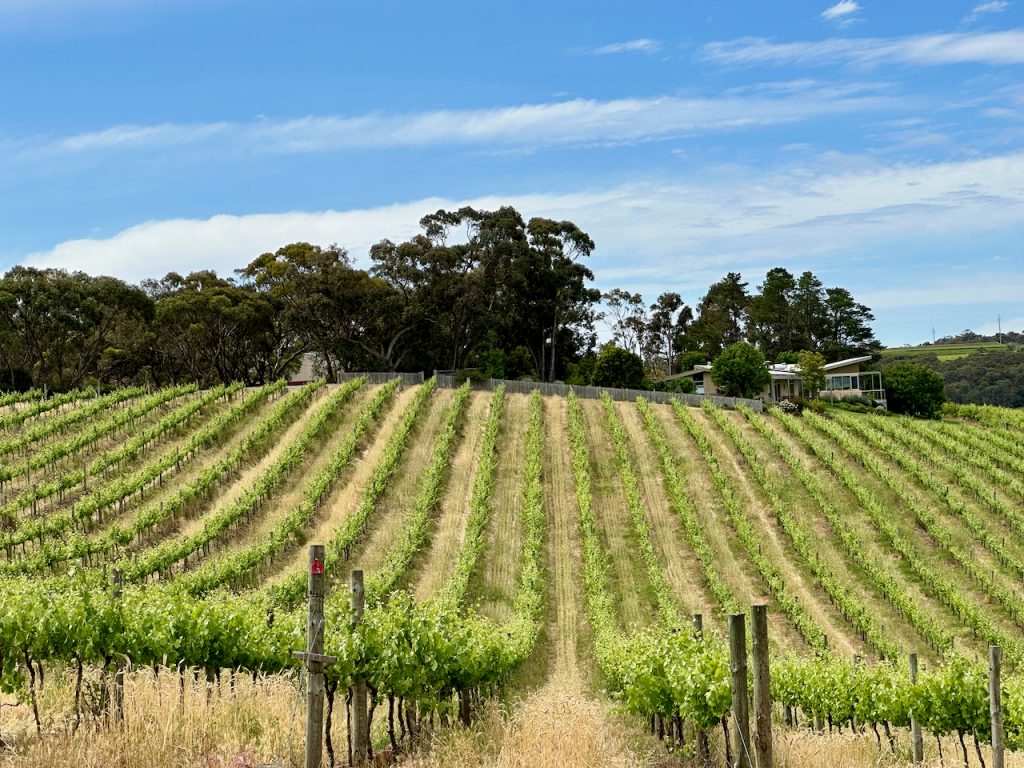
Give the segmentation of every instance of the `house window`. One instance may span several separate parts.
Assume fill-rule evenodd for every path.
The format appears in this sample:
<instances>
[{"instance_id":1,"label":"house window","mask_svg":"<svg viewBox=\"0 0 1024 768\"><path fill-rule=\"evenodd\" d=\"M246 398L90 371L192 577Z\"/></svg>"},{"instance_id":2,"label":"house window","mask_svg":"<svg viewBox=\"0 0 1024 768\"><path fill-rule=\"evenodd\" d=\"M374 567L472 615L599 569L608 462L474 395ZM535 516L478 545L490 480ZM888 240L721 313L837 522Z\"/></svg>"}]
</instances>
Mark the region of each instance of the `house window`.
<instances>
[{"instance_id":1,"label":"house window","mask_svg":"<svg viewBox=\"0 0 1024 768\"><path fill-rule=\"evenodd\" d=\"M853 389L859 389L859 375L832 375L827 377L826 382L826 390L831 391L847 391Z\"/></svg>"}]
</instances>

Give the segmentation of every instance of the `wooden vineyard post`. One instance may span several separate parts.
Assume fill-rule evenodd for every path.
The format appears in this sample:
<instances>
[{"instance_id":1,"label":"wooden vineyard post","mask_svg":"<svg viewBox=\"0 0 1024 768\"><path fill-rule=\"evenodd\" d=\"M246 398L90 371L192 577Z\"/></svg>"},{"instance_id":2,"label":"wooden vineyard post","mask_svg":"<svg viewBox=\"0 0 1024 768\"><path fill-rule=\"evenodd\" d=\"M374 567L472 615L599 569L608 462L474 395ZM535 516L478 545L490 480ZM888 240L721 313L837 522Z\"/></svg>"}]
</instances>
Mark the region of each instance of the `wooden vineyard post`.
<instances>
[{"instance_id":1,"label":"wooden vineyard post","mask_svg":"<svg viewBox=\"0 0 1024 768\"><path fill-rule=\"evenodd\" d=\"M767 606L761 604L752 606L752 627L753 683L755 718L754 753L757 768L771 768L773 760L772 751L772 700L771 695L768 638Z\"/></svg>"},{"instance_id":2,"label":"wooden vineyard post","mask_svg":"<svg viewBox=\"0 0 1024 768\"><path fill-rule=\"evenodd\" d=\"M920 726L913 712L911 712L911 730L912 756L913 764L917 765L923 763L923 740ZM916 653L910 653L908 657L910 681L912 685L917 683L918 663L918 658Z\"/></svg>"},{"instance_id":3,"label":"wooden vineyard post","mask_svg":"<svg viewBox=\"0 0 1024 768\"><path fill-rule=\"evenodd\" d=\"M358 678L353 682L351 703L352 711L352 765L361 766L366 764L368 760L369 737L368 720L367 687L365 679ZM365 596L363 574L363 570L353 570L351 574L351 607L354 625L358 625L363 618Z\"/></svg>"},{"instance_id":4,"label":"wooden vineyard post","mask_svg":"<svg viewBox=\"0 0 1024 768\"><path fill-rule=\"evenodd\" d=\"M734 753L733 768L752 768L750 749L749 720L749 709L747 675L745 613L728 615L731 680L732 712L732 730Z\"/></svg>"},{"instance_id":5,"label":"wooden vineyard post","mask_svg":"<svg viewBox=\"0 0 1024 768\"><path fill-rule=\"evenodd\" d=\"M996 645L990 645L989 650L989 703L991 724L992 768L1004 768L1004 738L1001 703L1001 647Z\"/></svg>"},{"instance_id":6,"label":"wooden vineyard post","mask_svg":"<svg viewBox=\"0 0 1024 768\"><path fill-rule=\"evenodd\" d=\"M114 675L112 698L115 722L122 723L124 719L124 676L125 664L122 656L116 656L115 661L116 669ZM123 573L118 569L114 569L112 573L113 587L112 593L114 601L119 610L123 589Z\"/></svg>"},{"instance_id":7,"label":"wooden vineyard post","mask_svg":"<svg viewBox=\"0 0 1024 768\"><path fill-rule=\"evenodd\" d=\"M708 768L712 765L711 758L709 735L706 730L700 729L697 734L698 755L698 765L702 768ZM703 617L701 613L693 613L693 624L694 636L697 641L703 641L704 637L703 630Z\"/></svg>"},{"instance_id":8,"label":"wooden vineyard post","mask_svg":"<svg viewBox=\"0 0 1024 768\"><path fill-rule=\"evenodd\" d=\"M309 549L307 640L307 650L303 652L292 651L292 656L305 662L307 689L307 716L306 725L305 768L322 768L323 724L325 690L324 675L324 665L337 663L337 657L324 656L324 595L325 591L324 562L324 545L311 545Z\"/></svg>"},{"instance_id":9,"label":"wooden vineyard post","mask_svg":"<svg viewBox=\"0 0 1024 768\"><path fill-rule=\"evenodd\" d=\"M851 670L855 678L856 677L861 660L861 656L855 653L852 657ZM856 734L860 731L860 725L857 720L855 713L851 718L851 727Z\"/></svg>"}]
</instances>

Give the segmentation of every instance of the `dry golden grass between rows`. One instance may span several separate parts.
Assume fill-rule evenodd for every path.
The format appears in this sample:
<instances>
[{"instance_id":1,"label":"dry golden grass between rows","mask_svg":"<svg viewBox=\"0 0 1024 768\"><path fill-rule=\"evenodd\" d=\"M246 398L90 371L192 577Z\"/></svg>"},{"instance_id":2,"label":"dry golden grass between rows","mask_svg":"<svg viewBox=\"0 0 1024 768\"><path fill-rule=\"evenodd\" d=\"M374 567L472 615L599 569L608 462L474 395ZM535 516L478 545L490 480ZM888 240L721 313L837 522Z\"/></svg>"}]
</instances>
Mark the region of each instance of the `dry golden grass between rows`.
<instances>
[{"instance_id":1,"label":"dry golden grass between rows","mask_svg":"<svg viewBox=\"0 0 1024 768\"><path fill-rule=\"evenodd\" d=\"M200 768L249 768L264 764L289 766L301 765L304 746L304 699L294 677L271 676L254 683L249 675L235 675L234 691L227 672L211 688L202 676L198 681L189 673L181 690L177 671L162 669L157 676L150 670L139 670L126 676L124 726L113 726L106 716L84 713L80 728L74 731L74 677L52 671L39 698L44 731L42 738L37 738L29 705L0 709L0 736L6 744L0 751L0 765L22 768L51 768L65 765L77 768L180 768L185 765ZM333 717L336 748L345 756L344 709ZM103 685L96 671L87 673L86 709Z\"/></svg>"}]
</instances>

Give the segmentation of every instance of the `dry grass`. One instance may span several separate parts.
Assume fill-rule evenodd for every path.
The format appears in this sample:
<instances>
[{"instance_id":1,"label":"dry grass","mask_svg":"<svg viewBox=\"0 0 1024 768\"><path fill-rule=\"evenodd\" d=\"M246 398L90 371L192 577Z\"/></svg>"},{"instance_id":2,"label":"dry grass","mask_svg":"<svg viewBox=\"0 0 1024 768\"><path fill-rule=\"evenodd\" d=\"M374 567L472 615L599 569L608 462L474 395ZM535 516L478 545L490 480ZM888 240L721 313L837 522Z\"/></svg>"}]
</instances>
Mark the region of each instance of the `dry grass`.
<instances>
[{"instance_id":1,"label":"dry grass","mask_svg":"<svg viewBox=\"0 0 1024 768\"><path fill-rule=\"evenodd\" d=\"M651 764L658 747L646 739L638 749L635 722L624 721L613 714L609 706L588 696L573 676L554 676L545 686L528 696L508 718L497 705L488 706L480 722L470 729L459 729L436 734L428 749L399 763L410 768L451 768L457 766L486 766L494 768L591 768L595 766L637 767Z\"/></svg>"},{"instance_id":2,"label":"dry grass","mask_svg":"<svg viewBox=\"0 0 1024 768\"><path fill-rule=\"evenodd\" d=\"M497 620L507 619L511 613L511 605L520 568L520 557L523 533L521 511L523 487L522 472L525 453L525 440L529 419L529 395L507 394L498 445L498 458L492 502L491 516L485 529L486 545L479 570L479 577L471 586L472 594L481 600L480 611Z\"/></svg>"},{"instance_id":3,"label":"dry grass","mask_svg":"<svg viewBox=\"0 0 1024 768\"><path fill-rule=\"evenodd\" d=\"M51 670L40 698L44 724L43 738L37 737L28 705L0 708L0 767L35 768L70 765L80 768L251 768L262 765L302 766L304 730L304 695L295 677L271 676L254 683L249 676L237 675L233 690L227 673L211 687L187 674L183 694L176 671L163 669L155 676L151 670L134 671L126 679L124 727L111 727L102 715L83 714L82 726L74 733L73 678ZM642 720L619 713L608 701L590 694L572 670L555 672L541 688L512 703L489 702L472 728L438 729L420 749L398 761L409 768L519 768L546 768L606 766L665 768L692 764L683 757L674 757L644 731ZM774 764L796 768L862 768L909 765L909 742L906 732L896 731L897 754L879 750L873 733L817 736L804 729L774 729ZM336 759L344 765L346 740L344 708L339 703L332 721ZM964 764L956 738L943 739L945 767ZM925 766L940 767L935 738L925 735ZM715 766L724 765L720 732L712 734ZM1006 754L1006 766L1024 768L1024 754ZM967 739L970 765L979 765L972 741ZM95 671L86 676L97 689L101 680ZM990 751L983 747L986 764L991 765ZM383 733L376 734L375 743L384 745Z\"/></svg>"},{"instance_id":4,"label":"dry grass","mask_svg":"<svg viewBox=\"0 0 1024 768\"><path fill-rule=\"evenodd\" d=\"M424 600L440 588L456 566L465 535L466 519L469 513L475 479L479 462L479 450L487 417L490 393L478 392L471 395L464 423L462 440L458 444L450 466L448 487L437 512L435 533L420 577L415 587L416 599Z\"/></svg>"},{"instance_id":5,"label":"dry grass","mask_svg":"<svg viewBox=\"0 0 1024 768\"><path fill-rule=\"evenodd\" d=\"M3 709L0 732L9 745L0 754L0 765L22 768L51 768L60 764L85 768L178 768L182 766L248 768L261 764L302 765L304 737L304 701L295 679L275 675L254 683L249 676L237 675L233 693L226 671L220 684L208 689L205 679L196 682L189 673L182 693L177 672L164 669L156 676L148 669L126 676L124 727L111 727L103 716L84 715L80 729L74 733L73 679L51 672L40 700L44 723L44 737L36 738L30 708ZM335 743L344 757L344 711L335 720ZM97 672L86 675L97 689L101 686Z\"/></svg>"}]
</instances>

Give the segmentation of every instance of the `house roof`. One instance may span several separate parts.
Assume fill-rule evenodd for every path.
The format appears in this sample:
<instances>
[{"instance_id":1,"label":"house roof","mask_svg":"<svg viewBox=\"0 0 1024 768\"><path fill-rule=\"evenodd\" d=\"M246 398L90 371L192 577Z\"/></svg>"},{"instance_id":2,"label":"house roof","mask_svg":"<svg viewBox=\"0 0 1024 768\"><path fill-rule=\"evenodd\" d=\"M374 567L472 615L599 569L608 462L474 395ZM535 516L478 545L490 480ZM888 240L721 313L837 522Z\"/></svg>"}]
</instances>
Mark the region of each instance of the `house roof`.
<instances>
[{"instance_id":1,"label":"house roof","mask_svg":"<svg viewBox=\"0 0 1024 768\"><path fill-rule=\"evenodd\" d=\"M773 380L796 380L801 378L799 365L794 363L778 363L767 365ZM851 365L863 363L872 360L871 356L860 356L829 363L824 366L825 371L833 370ZM691 370L668 376L663 380L669 380L692 377L698 374L711 372L712 365L698 364Z\"/></svg>"},{"instance_id":2,"label":"house roof","mask_svg":"<svg viewBox=\"0 0 1024 768\"><path fill-rule=\"evenodd\" d=\"M824 370L832 370L836 368L844 367L849 365L858 364L869 361L872 359L870 355L866 356L863 356L845 359L824 365Z\"/></svg>"}]
</instances>

